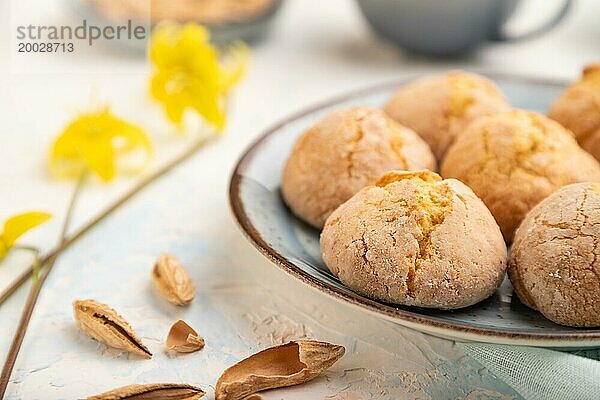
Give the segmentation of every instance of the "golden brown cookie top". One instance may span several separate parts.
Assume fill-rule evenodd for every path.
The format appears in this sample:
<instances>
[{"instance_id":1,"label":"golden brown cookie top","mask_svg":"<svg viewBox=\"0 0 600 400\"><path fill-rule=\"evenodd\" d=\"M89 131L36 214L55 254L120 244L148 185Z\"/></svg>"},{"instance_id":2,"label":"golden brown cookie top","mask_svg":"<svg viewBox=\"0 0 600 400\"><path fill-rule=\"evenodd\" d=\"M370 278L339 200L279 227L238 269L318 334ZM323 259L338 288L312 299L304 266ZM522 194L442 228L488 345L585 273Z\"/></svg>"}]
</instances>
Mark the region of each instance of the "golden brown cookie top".
<instances>
[{"instance_id":1,"label":"golden brown cookie top","mask_svg":"<svg viewBox=\"0 0 600 400\"><path fill-rule=\"evenodd\" d=\"M491 97L495 97L500 95L499 91L492 82L488 80L473 74L466 73L459 71L452 71L447 74L447 79L450 90L449 90L447 114L448 124L450 124L452 119L459 119L464 117L470 107L472 107L477 100L478 91Z\"/></svg>"},{"instance_id":2,"label":"golden brown cookie top","mask_svg":"<svg viewBox=\"0 0 600 400\"><path fill-rule=\"evenodd\" d=\"M421 250L421 257L423 257L430 240L430 235L433 230L444 221L445 217L452 211L453 205L453 190L445 183L443 183L441 177L437 174L427 170L407 172L401 171L392 171L385 174L376 182L375 186L386 188L393 186L394 183L406 180L412 181L412 186L415 191L415 198L412 204L401 204L406 208L405 212L407 216L416 212L420 215L415 221L420 231L419 247Z\"/></svg>"},{"instance_id":3,"label":"golden brown cookie top","mask_svg":"<svg viewBox=\"0 0 600 400\"><path fill-rule=\"evenodd\" d=\"M321 227L328 215L338 206L367 184L371 184L383 173L392 169L436 169L435 159L428 146L415 132L398 124L380 110L367 107L354 107L333 112L318 122L298 138L284 168L282 183L283 194L286 202L297 215L316 227Z\"/></svg>"},{"instance_id":4,"label":"golden brown cookie top","mask_svg":"<svg viewBox=\"0 0 600 400\"><path fill-rule=\"evenodd\" d=\"M481 76L461 71L452 71L448 73L426 77L410 82L396 91L385 106L385 111L394 119L400 123L414 130L425 139L432 149L437 158L441 159L447 149L458 135L475 119L482 116L491 115L509 110L509 106L502 94L492 82Z\"/></svg>"},{"instance_id":5,"label":"golden brown cookie top","mask_svg":"<svg viewBox=\"0 0 600 400\"><path fill-rule=\"evenodd\" d=\"M587 66L583 71L581 79L577 80L567 87L565 91L554 101L550 108L548 113L549 117L555 120L574 133L577 140L582 147L596 158L600 160L600 63L595 63Z\"/></svg>"},{"instance_id":6,"label":"golden brown cookie top","mask_svg":"<svg viewBox=\"0 0 600 400\"><path fill-rule=\"evenodd\" d=\"M444 177L454 177L469 185L488 207L496 219L507 241L511 240L515 229L530 209L541 200L562 186L576 182L600 180L600 164L578 146L571 133L559 124L537 113L520 110L514 110L509 112L481 119L473 123L465 133L458 138L448 152L441 168L441 172Z\"/></svg>"},{"instance_id":7,"label":"golden brown cookie top","mask_svg":"<svg viewBox=\"0 0 600 400\"><path fill-rule=\"evenodd\" d=\"M327 221L321 236L321 248L326 265L348 286L370 297L397 303L438 308L455 308L470 305L490 295L501 281L505 266L506 248L499 229L489 211L467 186L454 179L443 180L436 174L429 171L391 171L382 176L375 184L364 188L333 212Z\"/></svg>"}]
</instances>

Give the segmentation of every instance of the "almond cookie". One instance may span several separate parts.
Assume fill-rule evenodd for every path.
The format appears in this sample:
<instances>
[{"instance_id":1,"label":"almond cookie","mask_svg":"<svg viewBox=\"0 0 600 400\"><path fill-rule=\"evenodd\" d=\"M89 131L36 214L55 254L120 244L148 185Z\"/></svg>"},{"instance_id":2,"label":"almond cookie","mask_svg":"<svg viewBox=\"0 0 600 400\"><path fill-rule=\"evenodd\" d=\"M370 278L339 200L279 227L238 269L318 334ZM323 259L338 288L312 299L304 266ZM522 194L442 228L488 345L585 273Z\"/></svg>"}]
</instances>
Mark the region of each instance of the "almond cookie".
<instances>
[{"instance_id":1,"label":"almond cookie","mask_svg":"<svg viewBox=\"0 0 600 400\"><path fill-rule=\"evenodd\" d=\"M511 250L509 276L517 294L523 303L541 312L545 317L558 324L580 327L600 327L600 183L579 183L565 186L548 197L531 210L517 230Z\"/></svg>"},{"instance_id":2,"label":"almond cookie","mask_svg":"<svg viewBox=\"0 0 600 400\"><path fill-rule=\"evenodd\" d=\"M464 134L460 135L448 151L441 169L442 176L446 178L457 178L472 188L488 207L496 219L507 242L512 240L514 231L525 216L537 203L561 187L572 183L588 181L600 181L600 164L590 155L580 148L570 132L557 123L537 113L518 110L514 110L507 113L482 118L474 122Z\"/></svg>"},{"instance_id":3,"label":"almond cookie","mask_svg":"<svg viewBox=\"0 0 600 400\"><path fill-rule=\"evenodd\" d=\"M388 102L384 109L394 120L416 131L430 146L438 160L442 159L447 149L459 134L463 132L468 125L478 117L491 115L510 110L506 100L494 84L484 77L474 74L458 71L453 71L445 74L427 77L415 81L399 89Z\"/></svg>"},{"instance_id":4,"label":"almond cookie","mask_svg":"<svg viewBox=\"0 0 600 400\"><path fill-rule=\"evenodd\" d=\"M600 63L589 65L584 69L582 78L568 87L562 95L555 100L550 109L549 116L571 130L582 147L593 155L596 159L600 159Z\"/></svg>"},{"instance_id":5,"label":"almond cookie","mask_svg":"<svg viewBox=\"0 0 600 400\"><path fill-rule=\"evenodd\" d=\"M467 186L454 179L442 180L439 175L429 171L391 171L380 178L375 185L365 187L330 215L321 234L321 252L326 265L345 285L366 296L386 302L439 309L451 309L469 306L489 297L503 280L506 266L506 247L500 231L490 212Z\"/></svg>"},{"instance_id":6,"label":"almond cookie","mask_svg":"<svg viewBox=\"0 0 600 400\"><path fill-rule=\"evenodd\" d=\"M382 111L366 107L355 107L350 109L334 112L324 118L298 138L284 168L282 180L282 193L285 201L295 214L317 228L321 228L329 214L367 184L371 184L383 173L392 169L412 170L417 169L436 169L435 160L428 146L415 132L398 124L385 115Z\"/></svg>"}]
</instances>

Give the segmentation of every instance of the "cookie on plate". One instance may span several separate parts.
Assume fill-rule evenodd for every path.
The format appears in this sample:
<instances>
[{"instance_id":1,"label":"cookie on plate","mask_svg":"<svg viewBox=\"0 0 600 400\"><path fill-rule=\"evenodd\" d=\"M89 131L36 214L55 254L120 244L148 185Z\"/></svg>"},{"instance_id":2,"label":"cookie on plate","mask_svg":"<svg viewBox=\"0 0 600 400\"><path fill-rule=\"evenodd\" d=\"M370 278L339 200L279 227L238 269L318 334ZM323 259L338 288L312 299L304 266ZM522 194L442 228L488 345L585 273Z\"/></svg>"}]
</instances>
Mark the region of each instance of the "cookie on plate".
<instances>
[{"instance_id":1,"label":"cookie on plate","mask_svg":"<svg viewBox=\"0 0 600 400\"><path fill-rule=\"evenodd\" d=\"M531 210L517 230L511 250L509 269L509 276L517 294L521 301L530 307L538 310L547 318L559 324L578 327L600 327L600 183L577 183L562 188L548 197Z\"/></svg>"},{"instance_id":2,"label":"cookie on plate","mask_svg":"<svg viewBox=\"0 0 600 400\"><path fill-rule=\"evenodd\" d=\"M447 149L459 134L473 121L482 116L492 115L509 110L510 107L503 95L493 83L484 77L475 74L459 71L453 71L440 75L430 76L416 80L400 88L388 102L384 109L393 119L417 132L430 146L438 160L442 159Z\"/></svg>"},{"instance_id":3,"label":"cookie on plate","mask_svg":"<svg viewBox=\"0 0 600 400\"><path fill-rule=\"evenodd\" d=\"M514 110L509 112L479 119L472 124L455 142L448 151L441 168L441 175L446 178L456 178L470 186L489 208L498 223L506 240L510 242L516 228L530 210L543 199L561 187L572 183L590 181L600 181L600 164L577 144L571 133L559 124L542 115L530 111Z\"/></svg>"},{"instance_id":4,"label":"cookie on plate","mask_svg":"<svg viewBox=\"0 0 600 400\"><path fill-rule=\"evenodd\" d=\"M549 111L550 118L554 119L573 132L577 140L584 149L592 154L596 159L600 159L600 63L587 66L584 70L581 79L569 86L554 102Z\"/></svg>"},{"instance_id":5,"label":"cookie on plate","mask_svg":"<svg viewBox=\"0 0 600 400\"><path fill-rule=\"evenodd\" d=\"M373 185L365 187L330 215L321 234L320 243L323 259L330 270L348 287L368 297L391 303L441 309L451 309L469 306L489 297L502 282L506 266L506 247L500 231L490 212L468 187L459 181L452 179L442 180L439 175L429 171L412 172L392 171L384 175Z\"/></svg>"},{"instance_id":6,"label":"cookie on plate","mask_svg":"<svg viewBox=\"0 0 600 400\"><path fill-rule=\"evenodd\" d=\"M392 169L412 170L417 169L436 169L435 159L428 146L415 132L398 124L379 110L367 107L356 107L331 113L300 136L296 142L284 168L282 180L282 193L285 201L295 214L313 226L321 228L329 214L363 187L374 182L381 174Z\"/></svg>"}]
</instances>

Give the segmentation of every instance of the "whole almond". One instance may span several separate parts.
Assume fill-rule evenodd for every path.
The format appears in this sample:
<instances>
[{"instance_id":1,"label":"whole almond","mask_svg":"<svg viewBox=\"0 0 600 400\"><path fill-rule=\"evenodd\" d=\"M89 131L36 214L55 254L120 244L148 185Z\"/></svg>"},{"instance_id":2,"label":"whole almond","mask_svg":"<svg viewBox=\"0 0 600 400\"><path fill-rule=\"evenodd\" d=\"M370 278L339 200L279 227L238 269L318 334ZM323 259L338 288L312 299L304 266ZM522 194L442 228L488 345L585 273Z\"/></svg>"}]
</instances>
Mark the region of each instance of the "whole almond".
<instances>
[{"instance_id":1,"label":"whole almond","mask_svg":"<svg viewBox=\"0 0 600 400\"><path fill-rule=\"evenodd\" d=\"M186 305L195 297L195 287L188 273L174 255L167 253L162 253L157 260L154 266L152 274L153 280L159 291L167 300L176 305Z\"/></svg>"}]
</instances>

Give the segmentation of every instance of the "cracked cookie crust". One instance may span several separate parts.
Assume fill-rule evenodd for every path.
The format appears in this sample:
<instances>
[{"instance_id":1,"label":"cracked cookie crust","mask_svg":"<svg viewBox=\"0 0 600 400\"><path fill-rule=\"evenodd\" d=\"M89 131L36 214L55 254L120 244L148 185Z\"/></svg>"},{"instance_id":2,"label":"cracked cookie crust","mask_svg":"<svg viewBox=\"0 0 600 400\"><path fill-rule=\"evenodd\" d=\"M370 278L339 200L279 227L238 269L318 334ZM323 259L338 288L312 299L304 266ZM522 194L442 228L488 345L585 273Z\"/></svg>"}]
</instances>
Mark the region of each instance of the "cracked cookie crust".
<instances>
[{"instance_id":1,"label":"cracked cookie crust","mask_svg":"<svg viewBox=\"0 0 600 400\"><path fill-rule=\"evenodd\" d=\"M394 120L416 131L430 146L438 160L442 159L446 151L460 133L473 121L479 117L492 115L510 110L508 103L502 94L492 82L481 76L460 71L452 71L445 74L421 78L399 89L389 100L384 109Z\"/></svg>"},{"instance_id":2,"label":"cracked cookie crust","mask_svg":"<svg viewBox=\"0 0 600 400\"><path fill-rule=\"evenodd\" d=\"M539 311L547 318L554 322L564 325L580 327L600 327L600 183L579 183L564 187L548 197L531 210L516 232L509 263L509 276L517 294L523 303Z\"/></svg>"},{"instance_id":3,"label":"cracked cookie crust","mask_svg":"<svg viewBox=\"0 0 600 400\"><path fill-rule=\"evenodd\" d=\"M330 215L321 234L321 251L326 265L343 283L363 295L387 302L432 308L449 309L469 306L490 296L502 281L506 265L506 247L499 229L489 211L467 186L454 179L443 180L435 173L428 171L392 171L382 176L374 185L365 187Z\"/></svg>"},{"instance_id":4,"label":"cracked cookie crust","mask_svg":"<svg viewBox=\"0 0 600 400\"><path fill-rule=\"evenodd\" d=\"M530 209L546 197L561 187L572 183L588 181L600 181L600 164L590 155L580 148L569 132L557 123L537 113L519 110L514 110L509 112L477 120L455 142L448 151L441 168L442 177L459 179L470 187L484 202L493 214L501 229L506 241L511 241L516 228Z\"/></svg>"},{"instance_id":5,"label":"cracked cookie crust","mask_svg":"<svg viewBox=\"0 0 600 400\"><path fill-rule=\"evenodd\" d=\"M308 130L297 140L285 166L282 179L282 193L285 201L295 214L317 228L321 228L325 220L332 211L363 187L374 182L384 172L394 169L410 170L421 169L436 169L436 162L427 144L413 131L400 125L385 115L382 111L366 107L355 107L350 109L333 112Z\"/></svg>"}]
</instances>

